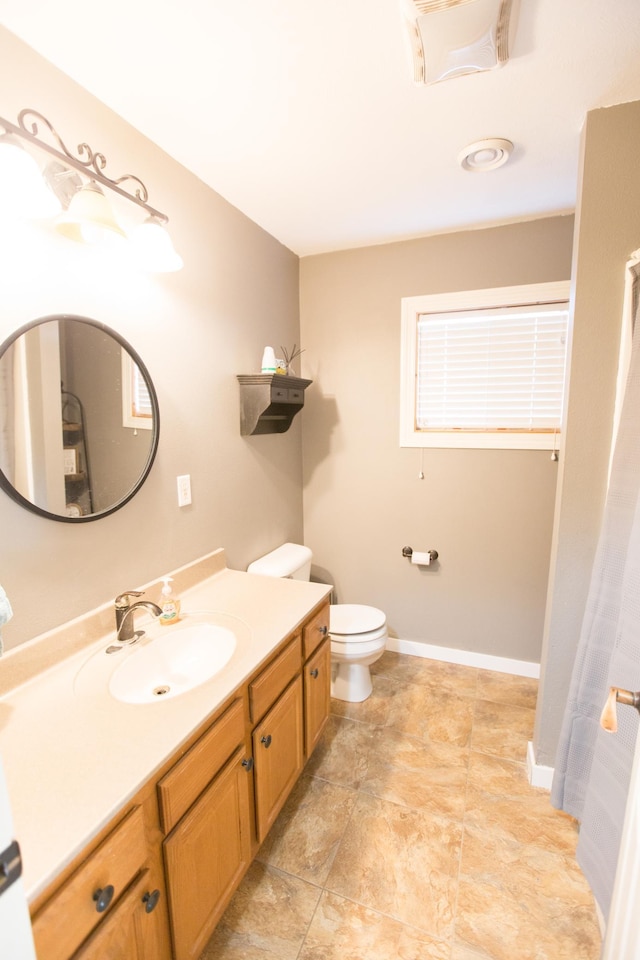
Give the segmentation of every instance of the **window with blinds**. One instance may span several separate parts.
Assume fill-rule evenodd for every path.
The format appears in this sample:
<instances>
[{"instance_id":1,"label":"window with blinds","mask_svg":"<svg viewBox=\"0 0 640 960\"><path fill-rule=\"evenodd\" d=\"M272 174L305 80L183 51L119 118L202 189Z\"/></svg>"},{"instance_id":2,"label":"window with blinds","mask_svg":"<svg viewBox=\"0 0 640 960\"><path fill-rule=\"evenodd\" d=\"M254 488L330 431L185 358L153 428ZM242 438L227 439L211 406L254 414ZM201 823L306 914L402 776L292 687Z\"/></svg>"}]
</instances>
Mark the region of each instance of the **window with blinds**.
<instances>
[{"instance_id":1,"label":"window with blinds","mask_svg":"<svg viewBox=\"0 0 640 960\"><path fill-rule=\"evenodd\" d=\"M422 315L418 322L416 425L421 430L556 431L560 429L563 402L565 357L568 310L557 305L547 304L533 307L517 307L500 310L483 310L437 315Z\"/></svg>"},{"instance_id":2,"label":"window with blinds","mask_svg":"<svg viewBox=\"0 0 640 960\"><path fill-rule=\"evenodd\" d=\"M403 300L403 326L401 446L455 446L551 449L558 445L564 399L566 350L568 326L568 284L542 284L532 286L413 298Z\"/></svg>"},{"instance_id":3,"label":"window with blinds","mask_svg":"<svg viewBox=\"0 0 640 960\"><path fill-rule=\"evenodd\" d=\"M131 394L131 415L134 417L152 418L152 407L150 395L146 381L139 368L134 362L131 365L132 389Z\"/></svg>"},{"instance_id":4,"label":"window with blinds","mask_svg":"<svg viewBox=\"0 0 640 960\"><path fill-rule=\"evenodd\" d=\"M139 368L127 351L122 349L122 396L123 426L138 429L153 429L153 409L147 383Z\"/></svg>"}]
</instances>

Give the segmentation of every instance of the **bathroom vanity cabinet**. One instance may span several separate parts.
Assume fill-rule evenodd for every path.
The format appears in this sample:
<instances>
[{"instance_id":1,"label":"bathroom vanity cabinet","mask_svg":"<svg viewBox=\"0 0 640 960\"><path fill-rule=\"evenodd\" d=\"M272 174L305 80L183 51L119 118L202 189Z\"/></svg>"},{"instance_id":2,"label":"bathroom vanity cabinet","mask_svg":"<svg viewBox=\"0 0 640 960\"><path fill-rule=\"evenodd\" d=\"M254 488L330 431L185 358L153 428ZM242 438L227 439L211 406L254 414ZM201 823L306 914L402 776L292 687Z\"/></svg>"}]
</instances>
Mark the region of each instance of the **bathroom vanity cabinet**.
<instances>
[{"instance_id":1,"label":"bathroom vanity cabinet","mask_svg":"<svg viewBox=\"0 0 640 960\"><path fill-rule=\"evenodd\" d=\"M38 960L91 960L108 957L121 957L130 960L163 960L167 957L168 917L164 887L164 872L158 844L161 838L154 789L151 785L137 795L122 814L100 834L88 852L80 857L59 879L55 891L33 917L33 934Z\"/></svg>"},{"instance_id":2,"label":"bathroom vanity cabinet","mask_svg":"<svg viewBox=\"0 0 640 960\"><path fill-rule=\"evenodd\" d=\"M233 894L317 744L329 714L330 678L329 603L323 600L295 632L277 645L268 658L191 736L94 841L31 907L38 960L197 960Z\"/></svg>"}]
</instances>

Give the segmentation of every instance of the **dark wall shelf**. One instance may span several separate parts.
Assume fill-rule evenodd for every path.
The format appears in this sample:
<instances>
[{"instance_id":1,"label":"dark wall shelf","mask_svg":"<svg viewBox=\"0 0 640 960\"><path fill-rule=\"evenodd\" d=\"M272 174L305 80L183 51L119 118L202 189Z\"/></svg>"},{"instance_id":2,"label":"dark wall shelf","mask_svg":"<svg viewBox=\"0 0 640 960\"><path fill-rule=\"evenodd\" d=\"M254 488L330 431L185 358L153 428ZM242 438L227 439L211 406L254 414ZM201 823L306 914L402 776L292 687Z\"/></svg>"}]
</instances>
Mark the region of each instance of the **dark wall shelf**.
<instances>
[{"instance_id":1,"label":"dark wall shelf","mask_svg":"<svg viewBox=\"0 0 640 960\"><path fill-rule=\"evenodd\" d=\"M240 386L240 413L241 435L245 436L272 433L282 433L288 431L294 417L304 405L304 391L313 381L288 375L272 374L237 375Z\"/></svg>"},{"instance_id":2,"label":"dark wall shelf","mask_svg":"<svg viewBox=\"0 0 640 960\"><path fill-rule=\"evenodd\" d=\"M62 412L62 428L65 463L65 481L66 515L71 518L93 513L93 502L86 439L84 413L81 400L74 394L63 389L61 394Z\"/></svg>"}]
</instances>

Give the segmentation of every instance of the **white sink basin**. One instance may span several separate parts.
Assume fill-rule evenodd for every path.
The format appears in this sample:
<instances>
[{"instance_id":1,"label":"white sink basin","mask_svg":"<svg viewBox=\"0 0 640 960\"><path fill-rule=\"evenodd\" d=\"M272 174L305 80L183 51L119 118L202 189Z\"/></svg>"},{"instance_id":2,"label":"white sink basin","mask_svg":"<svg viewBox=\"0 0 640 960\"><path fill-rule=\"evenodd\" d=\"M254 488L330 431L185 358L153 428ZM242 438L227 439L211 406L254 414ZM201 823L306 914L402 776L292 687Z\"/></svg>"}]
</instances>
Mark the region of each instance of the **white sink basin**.
<instances>
[{"instance_id":1,"label":"white sink basin","mask_svg":"<svg viewBox=\"0 0 640 960\"><path fill-rule=\"evenodd\" d=\"M236 635L231 629L210 622L200 622L183 625L176 624L160 628L160 635L135 651L131 652L122 663L118 665L111 675L108 686L110 694L118 700L130 703L147 703L171 698L188 691L212 678L228 663L236 647Z\"/></svg>"}]
</instances>

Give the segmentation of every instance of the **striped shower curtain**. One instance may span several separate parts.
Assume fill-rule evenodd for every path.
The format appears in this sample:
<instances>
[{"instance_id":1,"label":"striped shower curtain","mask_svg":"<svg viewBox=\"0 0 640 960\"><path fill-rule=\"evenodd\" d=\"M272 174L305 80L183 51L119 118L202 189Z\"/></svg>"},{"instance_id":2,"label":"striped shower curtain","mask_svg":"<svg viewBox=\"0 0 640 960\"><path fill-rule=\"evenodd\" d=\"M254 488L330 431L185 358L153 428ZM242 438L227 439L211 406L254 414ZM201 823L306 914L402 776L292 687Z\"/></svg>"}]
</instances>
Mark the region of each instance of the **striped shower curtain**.
<instances>
[{"instance_id":1,"label":"striped shower curtain","mask_svg":"<svg viewBox=\"0 0 640 960\"><path fill-rule=\"evenodd\" d=\"M609 914L639 720L637 712L629 707L618 708L618 733L614 736L603 731L598 722L611 685L640 691L640 327L638 302L640 298L640 265L634 260L628 266L630 296L626 300L633 324L629 369L617 426L617 436L611 463L609 488L557 756L551 796L552 804L576 817L581 823L576 857L606 918Z\"/></svg>"}]
</instances>

